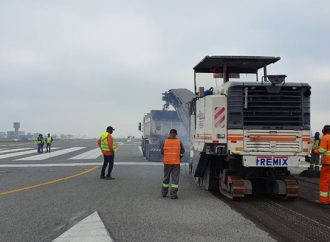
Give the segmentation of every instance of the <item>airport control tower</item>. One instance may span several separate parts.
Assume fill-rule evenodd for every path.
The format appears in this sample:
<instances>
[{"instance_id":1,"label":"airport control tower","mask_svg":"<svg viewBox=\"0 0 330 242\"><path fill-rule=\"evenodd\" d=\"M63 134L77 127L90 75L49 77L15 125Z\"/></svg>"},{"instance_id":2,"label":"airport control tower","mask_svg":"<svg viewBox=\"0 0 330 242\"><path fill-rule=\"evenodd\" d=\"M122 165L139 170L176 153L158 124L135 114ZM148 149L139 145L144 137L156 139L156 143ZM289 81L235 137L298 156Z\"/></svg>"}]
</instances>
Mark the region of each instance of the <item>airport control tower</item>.
<instances>
[{"instance_id":1,"label":"airport control tower","mask_svg":"<svg viewBox=\"0 0 330 242\"><path fill-rule=\"evenodd\" d=\"M18 137L20 125L20 122L14 122L13 125L13 127L15 131L15 137Z\"/></svg>"}]
</instances>

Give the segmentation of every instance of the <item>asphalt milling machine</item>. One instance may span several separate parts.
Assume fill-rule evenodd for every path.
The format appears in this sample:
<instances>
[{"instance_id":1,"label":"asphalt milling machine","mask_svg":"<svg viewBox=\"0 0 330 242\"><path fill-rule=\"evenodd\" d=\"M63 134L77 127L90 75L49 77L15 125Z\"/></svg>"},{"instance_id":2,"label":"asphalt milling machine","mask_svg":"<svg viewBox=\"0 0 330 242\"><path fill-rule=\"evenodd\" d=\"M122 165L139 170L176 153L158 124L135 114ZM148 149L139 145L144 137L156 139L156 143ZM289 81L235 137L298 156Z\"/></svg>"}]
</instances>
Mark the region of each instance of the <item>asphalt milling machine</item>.
<instances>
[{"instance_id":1,"label":"asphalt milling machine","mask_svg":"<svg viewBox=\"0 0 330 242\"><path fill-rule=\"evenodd\" d=\"M194 82L195 96L190 106L191 157L190 168L195 179L208 190L219 190L224 195L232 199L241 198L254 194L269 194L292 200L298 196L299 187L297 179L290 174L289 168L299 167L300 164L310 152L310 104L311 88L307 83L287 82L284 75L268 75L267 66L280 60L280 57L248 56L207 56L194 67ZM223 79L222 84L206 90L202 87L197 87L199 75L211 75L217 79ZM234 79L240 78L242 74L253 80L243 81L234 81ZM263 70L261 80L258 72L261 68Z\"/></svg>"}]
</instances>

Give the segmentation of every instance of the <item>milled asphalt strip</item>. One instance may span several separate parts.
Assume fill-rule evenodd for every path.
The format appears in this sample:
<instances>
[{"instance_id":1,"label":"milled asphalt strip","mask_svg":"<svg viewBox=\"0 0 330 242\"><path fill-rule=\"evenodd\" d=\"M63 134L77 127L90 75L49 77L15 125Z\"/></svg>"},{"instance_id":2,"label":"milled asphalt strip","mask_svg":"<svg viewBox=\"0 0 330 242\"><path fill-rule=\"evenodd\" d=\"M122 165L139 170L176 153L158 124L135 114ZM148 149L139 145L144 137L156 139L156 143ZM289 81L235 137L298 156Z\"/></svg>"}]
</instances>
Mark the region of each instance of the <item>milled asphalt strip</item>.
<instances>
[{"instance_id":1,"label":"milled asphalt strip","mask_svg":"<svg viewBox=\"0 0 330 242\"><path fill-rule=\"evenodd\" d=\"M0 154L4 153L8 153L13 152L26 150L30 150L33 148L18 148L16 149L7 149L5 150L1 149Z\"/></svg>"},{"instance_id":2,"label":"milled asphalt strip","mask_svg":"<svg viewBox=\"0 0 330 242\"><path fill-rule=\"evenodd\" d=\"M80 242L84 241L89 242L89 241L98 242L113 242L113 240L110 236L102 221L97 212L94 212L94 213L84 219L75 225L52 242Z\"/></svg>"},{"instance_id":3,"label":"milled asphalt strip","mask_svg":"<svg viewBox=\"0 0 330 242\"><path fill-rule=\"evenodd\" d=\"M26 157L19 159L16 160L43 160L51 158L57 156L65 154L79 150L84 148L86 147L71 147L73 148L69 148L53 152L40 154L34 156Z\"/></svg>"},{"instance_id":4,"label":"milled asphalt strip","mask_svg":"<svg viewBox=\"0 0 330 242\"><path fill-rule=\"evenodd\" d=\"M0 159L3 159L13 157L20 156L24 155L29 154L37 153L37 150L34 149L34 150L25 151L17 152L6 154L4 154L0 155ZM59 149L57 148L51 148L54 149ZM41 155L43 154L38 154L38 156Z\"/></svg>"},{"instance_id":5,"label":"milled asphalt strip","mask_svg":"<svg viewBox=\"0 0 330 242\"><path fill-rule=\"evenodd\" d=\"M78 155L71 158L70 159L70 160L74 160L89 159L95 159L101 155L102 155L101 150L100 152L100 148L95 148L95 149L88 151Z\"/></svg>"}]
</instances>

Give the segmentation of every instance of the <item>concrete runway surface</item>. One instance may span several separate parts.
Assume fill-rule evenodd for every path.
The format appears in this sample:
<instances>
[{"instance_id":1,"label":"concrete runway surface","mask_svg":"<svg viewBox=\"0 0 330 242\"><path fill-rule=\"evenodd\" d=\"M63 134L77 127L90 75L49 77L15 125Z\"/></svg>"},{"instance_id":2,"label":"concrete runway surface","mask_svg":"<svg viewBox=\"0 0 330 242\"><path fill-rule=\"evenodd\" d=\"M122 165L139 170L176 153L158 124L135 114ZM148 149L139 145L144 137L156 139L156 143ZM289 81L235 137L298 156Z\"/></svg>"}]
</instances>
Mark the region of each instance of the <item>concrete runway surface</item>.
<instances>
[{"instance_id":1,"label":"concrete runway surface","mask_svg":"<svg viewBox=\"0 0 330 242\"><path fill-rule=\"evenodd\" d=\"M186 167L182 165L178 201L160 197L162 163L148 162L143 158L139 148L139 140L117 140L121 145L115 156L115 166L113 172L114 180L99 180L102 157L97 151L96 140L64 140L54 142L55 149L49 154L37 154L33 143L21 141L17 147L11 143L0 142L0 241L52 241L85 218L97 212L113 241L270 241L274 240L285 241L328 241L330 237L330 209L318 205L313 202L318 193L318 180L305 178L301 182L301 197L292 202L281 201L268 197L254 197L246 201L232 202L217 193L211 193L196 185L193 179L188 175Z\"/></svg>"}]
</instances>

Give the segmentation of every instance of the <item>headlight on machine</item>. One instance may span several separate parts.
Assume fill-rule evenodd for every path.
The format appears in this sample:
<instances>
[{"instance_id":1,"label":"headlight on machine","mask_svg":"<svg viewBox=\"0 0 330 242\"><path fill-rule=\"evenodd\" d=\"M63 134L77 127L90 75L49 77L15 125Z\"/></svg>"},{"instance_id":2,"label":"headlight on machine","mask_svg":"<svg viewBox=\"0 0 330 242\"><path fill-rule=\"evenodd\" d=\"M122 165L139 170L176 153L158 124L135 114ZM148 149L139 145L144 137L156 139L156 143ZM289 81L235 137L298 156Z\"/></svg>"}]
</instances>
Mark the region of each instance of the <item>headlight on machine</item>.
<instances>
[{"instance_id":1,"label":"headlight on machine","mask_svg":"<svg viewBox=\"0 0 330 242\"><path fill-rule=\"evenodd\" d=\"M225 138L225 134L217 134L217 138L220 139L224 139Z\"/></svg>"},{"instance_id":2,"label":"headlight on machine","mask_svg":"<svg viewBox=\"0 0 330 242\"><path fill-rule=\"evenodd\" d=\"M235 147L235 151L238 152L242 152L243 151L243 147Z\"/></svg>"}]
</instances>

